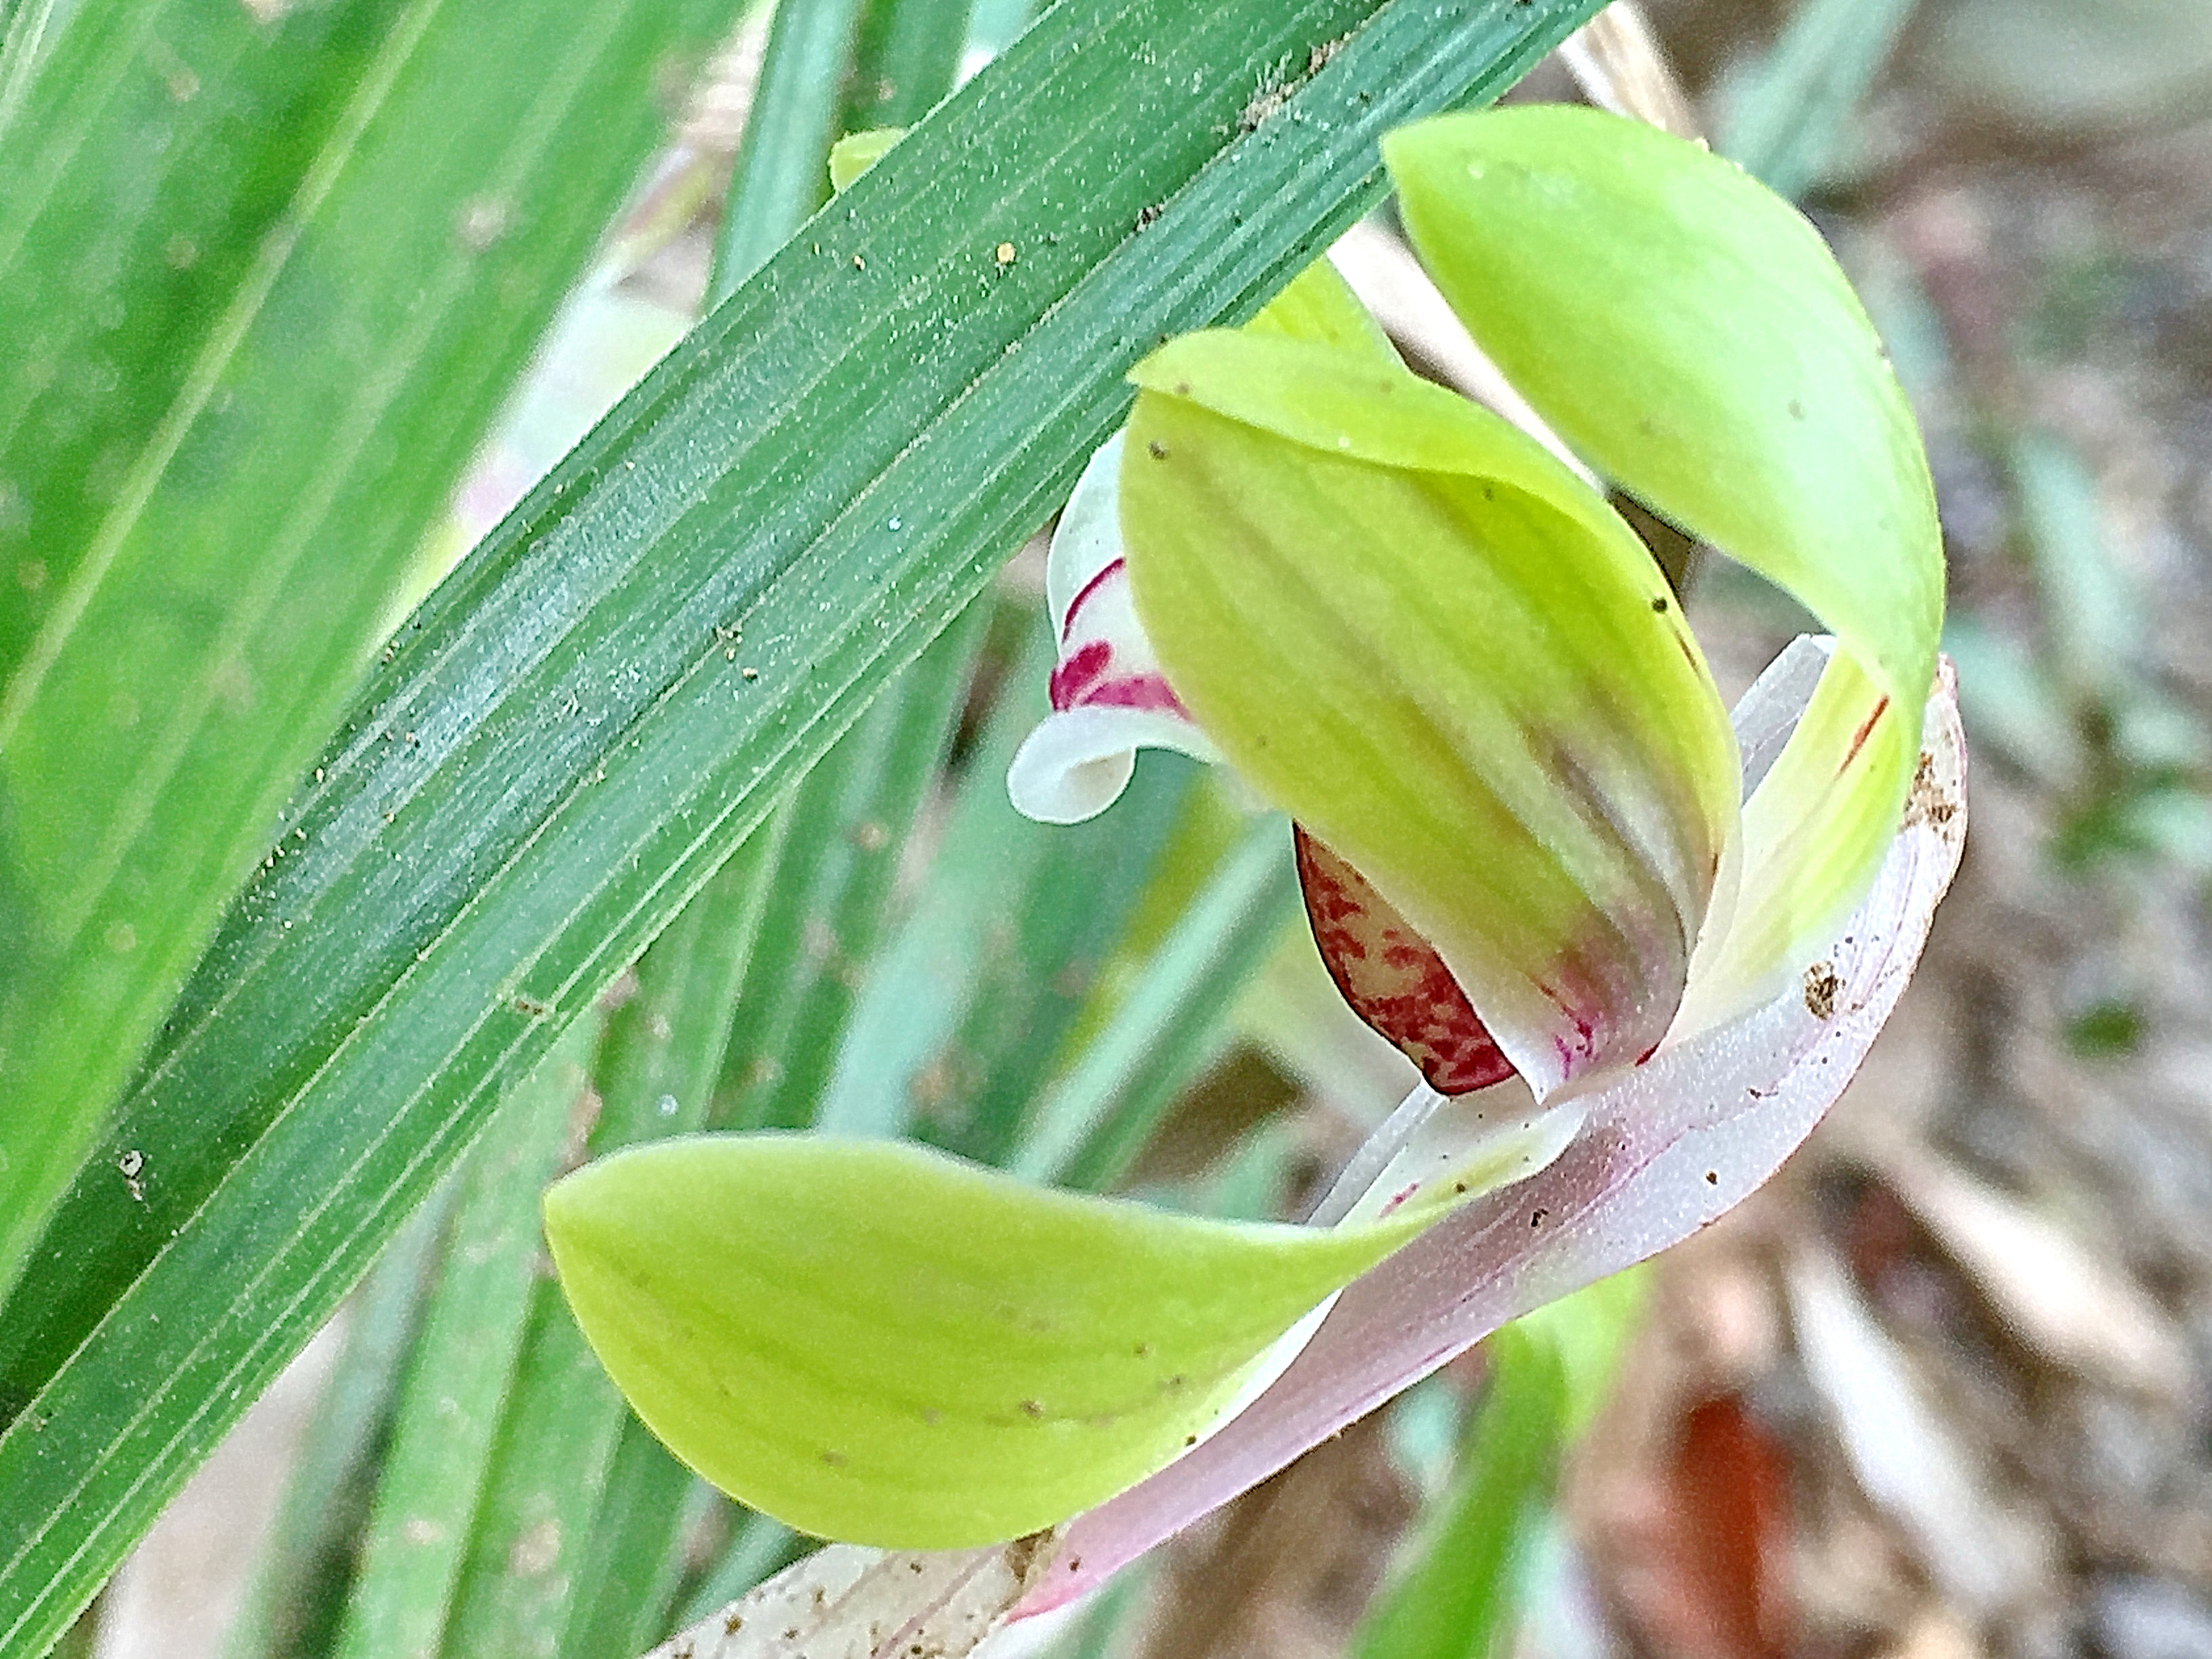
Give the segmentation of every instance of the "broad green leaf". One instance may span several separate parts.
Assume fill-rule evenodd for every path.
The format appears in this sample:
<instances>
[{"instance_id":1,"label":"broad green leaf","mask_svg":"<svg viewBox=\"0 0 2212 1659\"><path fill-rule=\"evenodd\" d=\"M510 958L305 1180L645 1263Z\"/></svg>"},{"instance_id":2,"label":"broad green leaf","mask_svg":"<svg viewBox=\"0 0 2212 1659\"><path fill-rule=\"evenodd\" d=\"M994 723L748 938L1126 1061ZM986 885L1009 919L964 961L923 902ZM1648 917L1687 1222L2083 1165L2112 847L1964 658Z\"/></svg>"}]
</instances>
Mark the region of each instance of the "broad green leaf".
<instances>
[{"instance_id":1,"label":"broad green leaf","mask_svg":"<svg viewBox=\"0 0 2212 1659\"><path fill-rule=\"evenodd\" d=\"M153 441L223 319L226 301L252 277L319 149L327 144L405 9L404 0L363 0L293 9L266 23L250 10L79 0L72 23L50 30L21 129L0 132L9 189L0 195L0 264L10 292L0 375L0 473L6 482L0 538L0 686L4 684L65 595L135 451ZM26 27L44 6L11 7L9 17Z\"/></svg>"},{"instance_id":2,"label":"broad green leaf","mask_svg":"<svg viewBox=\"0 0 2212 1659\"><path fill-rule=\"evenodd\" d=\"M1838 711L1866 704L1843 677L1862 673L1908 724L1931 685L1943 604L1941 534L1919 433L1874 328L1819 234L1801 215L1730 161L1640 124L1585 109L1535 106L1437 119L1393 134L1384 146L1407 225L1425 265L1479 343L1565 441L1633 495L1793 593L1840 638L1823 723L1808 723L1776 793L1816 794L1855 831L1768 847L1782 861L1764 891L1790 896L1789 927L1756 912L1761 895L1747 892L1730 924L1753 933L1722 942L1741 983L1760 986L1785 970L1865 890L1892 834L1918 757L1917 732L1877 731L1856 742ZM1781 811L1794 819L1814 810L1803 798Z\"/></svg>"},{"instance_id":3,"label":"broad green leaf","mask_svg":"<svg viewBox=\"0 0 2212 1659\"><path fill-rule=\"evenodd\" d=\"M468 1471L483 1496L441 1541L447 1571L434 1599L406 1594L416 1564L386 1548L350 1583L356 1647L362 1645L362 1616L398 1601L416 1603L414 1651L526 1649L590 1656L641 1651L660 1632L681 1577L683 1536L708 1492L633 1419L584 1346L555 1288L536 1284L513 1376L501 1393L493 1431L472 1447L456 1446L440 1473L448 1481ZM732 1020L732 1006L793 815L787 808L761 827L648 950L592 1065L598 1107L591 1144L602 1151L629 1139L696 1128L704 1119ZM836 8L788 7L771 39L763 74L773 129L736 170L723 246L750 234L770 252L820 198L823 150L845 74L844 43L824 64L804 23ZM404 1418L393 1431L399 1443L445 1427L446 1389L434 1376L410 1398L428 1425ZM418 1500L402 1481L385 1499L404 1508ZM543 361L529 390L562 373ZM562 342L570 354L592 351L588 342Z\"/></svg>"},{"instance_id":4,"label":"broad green leaf","mask_svg":"<svg viewBox=\"0 0 2212 1659\"><path fill-rule=\"evenodd\" d=\"M1252 1364L1310 1309L1413 1235L1435 1212L1419 1208L1367 1227L1316 1229L1218 1222L1044 1189L908 1145L769 1135L667 1140L599 1161L558 1182L545 1196L546 1231L566 1292L600 1358L654 1432L716 1485L793 1527L824 1535L895 1547L951 1548L1009 1539L1061 1521L1166 1463L1212 1424Z\"/></svg>"},{"instance_id":5,"label":"broad green leaf","mask_svg":"<svg viewBox=\"0 0 2212 1659\"><path fill-rule=\"evenodd\" d=\"M652 91L666 62L705 50L737 10L737 0L512 7L491 0L308 8L311 53L276 51L248 10L89 0L60 24L0 165L22 184L0 211L0 284L64 310L64 326L9 335L21 416L5 473L26 514L9 569L47 560L34 628L0 688L0 872L12 944L0 970L0 1281L5 1288L237 888L257 860L307 852L278 812L367 664L402 573L538 334L662 127ZM166 111L148 103L212 106L165 146ZM112 192L132 209L114 227L96 210ZM141 386L135 363L159 352L168 359ZM215 270L195 272L204 227ZM244 163L244 185L205 171Z\"/></svg>"},{"instance_id":6,"label":"broad green leaf","mask_svg":"<svg viewBox=\"0 0 2212 1659\"><path fill-rule=\"evenodd\" d=\"M1139 611L1180 696L1254 785L1364 874L1438 951L1502 1048L1541 1094L1592 1066L1632 1062L1655 1046L1673 1017L1736 810L1737 767L1723 707L1659 570L1626 524L1538 445L1488 411L1406 373L1304 343L1222 331L1185 337L1146 360L1123 470L1121 511Z\"/></svg>"},{"instance_id":7,"label":"broad green leaf","mask_svg":"<svg viewBox=\"0 0 2212 1659\"><path fill-rule=\"evenodd\" d=\"M0 1653L50 1641L224 1427L300 1346L482 1123L497 1094L672 917L897 666L915 656L1046 513L1127 407L1120 375L1160 335L1249 314L1379 193L1378 135L1409 117L1502 89L1594 9L1594 1L1239 0L1194 12L1157 0L1063 0L759 271L660 367L410 621L303 805L304 852L264 871L185 991L158 1057L124 1105L115 1145L148 1149L147 1209L118 1201L112 1170L88 1167L0 1330ZM1257 132L1237 122L1263 68L1351 36ZM1023 256L1000 270L992 248L1012 231Z\"/></svg>"}]
</instances>

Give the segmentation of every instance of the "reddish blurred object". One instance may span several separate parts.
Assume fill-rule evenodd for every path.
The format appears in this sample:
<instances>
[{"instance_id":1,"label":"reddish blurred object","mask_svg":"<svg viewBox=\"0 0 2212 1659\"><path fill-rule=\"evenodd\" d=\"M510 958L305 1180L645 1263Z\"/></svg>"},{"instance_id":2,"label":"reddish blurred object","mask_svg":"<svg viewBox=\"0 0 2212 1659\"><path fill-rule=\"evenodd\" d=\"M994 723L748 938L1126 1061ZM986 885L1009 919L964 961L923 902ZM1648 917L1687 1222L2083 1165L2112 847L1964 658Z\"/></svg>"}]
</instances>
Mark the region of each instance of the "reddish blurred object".
<instances>
[{"instance_id":1,"label":"reddish blurred object","mask_svg":"<svg viewBox=\"0 0 2212 1659\"><path fill-rule=\"evenodd\" d=\"M1624 1526L1619 1537L1615 1585L1626 1615L1650 1648L1670 1659L1783 1659L1792 1623L1787 1578L1790 1524L1787 1450L1734 1393L1710 1398L1691 1407L1678 1424L1674 1449L1632 1526Z\"/></svg>"}]
</instances>

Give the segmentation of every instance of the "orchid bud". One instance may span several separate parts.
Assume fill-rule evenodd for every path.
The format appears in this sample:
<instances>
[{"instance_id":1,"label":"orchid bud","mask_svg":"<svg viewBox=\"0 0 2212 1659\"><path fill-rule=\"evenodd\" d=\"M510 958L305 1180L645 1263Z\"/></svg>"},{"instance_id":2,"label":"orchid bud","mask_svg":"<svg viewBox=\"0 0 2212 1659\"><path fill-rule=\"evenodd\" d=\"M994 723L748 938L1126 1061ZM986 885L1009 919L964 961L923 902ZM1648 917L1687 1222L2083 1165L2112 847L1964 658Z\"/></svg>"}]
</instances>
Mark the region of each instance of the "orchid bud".
<instances>
[{"instance_id":1,"label":"orchid bud","mask_svg":"<svg viewBox=\"0 0 2212 1659\"><path fill-rule=\"evenodd\" d=\"M1766 1180L1844 1088L1904 987L1962 845L1964 756L1948 672L1938 676L1941 544L1918 438L1876 338L1816 234L1782 201L1704 149L1594 112L1525 108L1419 123L1383 146L1416 247L1473 334L1584 463L1801 599L1833 632L1793 644L1729 713L1649 550L1585 478L1502 418L1411 374L1326 263L1304 273L1249 325L1174 339L1137 366L1130 422L1087 466L1054 535L1047 585L1060 655L1049 714L1016 757L1008 787L1023 811L1056 823L1104 811L1145 744L1224 762L1297 823L1297 855L1323 959L1352 1006L1420 1063L1429 1081L1368 1141L1309 1227L1211 1222L1040 1188L912 1148L775 1135L688 1137L625 1152L564 1178L546 1198L547 1230L565 1290L593 1347L639 1412L678 1454L727 1492L802 1528L897 1548L983 1546L1066 1522L1066 1558L1042 1578L978 1553L1031 1611L1076 1593L1516 1316L1686 1237Z\"/></svg>"},{"instance_id":2,"label":"orchid bud","mask_svg":"<svg viewBox=\"0 0 2212 1659\"><path fill-rule=\"evenodd\" d=\"M1942 611L1940 537L1917 431L1871 326L1813 228L1733 164L1654 130L1587 109L1536 106L1436 119L1393 133L1384 146L1409 229L1448 299L1540 416L1616 483L1790 590L1838 631L1810 710L1770 779L1741 773L1710 678L1656 565L1598 495L1492 415L1418 380L1371 346L1289 325L1186 337L1147 359L1121 463L1120 545L1091 554L1127 576L1121 650L1175 694L1174 746L1221 751L1351 878L1323 894L1310 856L1301 870L1325 963L1350 1003L1448 1092L1486 1075L1438 1059L1488 1040L1542 1096L1647 1057L1664 1037L1716 1023L1772 990L1864 889L1893 830L1919 748L1911 715L1928 693ZM1361 905L1391 919L1387 950L1360 946Z\"/></svg>"}]
</instances>

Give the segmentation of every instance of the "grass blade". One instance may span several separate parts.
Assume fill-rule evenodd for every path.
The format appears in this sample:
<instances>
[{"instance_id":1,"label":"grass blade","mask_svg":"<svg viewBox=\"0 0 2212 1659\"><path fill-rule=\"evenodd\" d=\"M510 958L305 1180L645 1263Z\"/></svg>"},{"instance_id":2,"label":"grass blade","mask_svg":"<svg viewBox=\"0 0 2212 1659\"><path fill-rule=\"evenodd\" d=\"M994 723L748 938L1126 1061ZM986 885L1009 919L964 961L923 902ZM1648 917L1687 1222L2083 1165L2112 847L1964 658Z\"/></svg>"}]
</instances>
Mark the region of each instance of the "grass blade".
<instances>
[{"instance_id":1,"label":"grass blade","mask_svg":"<svg viewBox=\"0 0 2212 1659\"><path fill-rule=\"evenodd\" d=\"M783 848L758 947L749 964L712 1117L712 1127L737 1129L803 1127L813 1122L858 987L884 928L891 882L927 787L938 771L971 669L988 606L977 602L902 676L900 686L872 706L799 785L786 813Z\"/></svg>"},{"instance_id":2,"label":"grass blade","mask_svg":"<svg viewBox=\"0 0 2212 1659\"><path fill-rule=\"evenodd\" d=\"M1024 627L1030 645L1012 664L990 722L969 765L921 897L862 993L824 1106L825 1119L847 1132L913 1133L950 1151L985 1162L1002 1162L1018 1146L1024 1120L1137 907L1188 798L1194 769L1176 756L1146 754L1124 799L1103 817L1077 827L1038 825L1013 811L1004 781L1014 750L1046 708L1043 690L1053 659L1048 635Z\"/></svg>"},{"instance_id":3,"label":"grass blade","mask_svg":"<svg viewBox=\"0 0 2212 1659\"><path fill-rule=\"evenodd\" d=\"M848 131L912 125L927 113L954 83L969 34L970 0L872 0L860 18L842 126Z\"/></svg>"},{"instance_id":4,"label":"grass blade","mask_svg":"<svg viewBox=\"0 0 2212 1659\"><path fill-rule=\"evenodd\" d=\"M585 1087L595 1023L581 1020L496 1113L474 1154L408 1374L362 1553L362 1564L333 1650L343 1659L433 1651L459 1580L481 1496L485 1456L501 1426L502 1401L515 1371L538 1280L537 1191L559 1166Z\"/></svg>"},{"instance_id":5,"label":"grass blade","mask_svg":"<svg viewBox=\"0 0 2212 1659\"><path fill-rule=\"evenodd\" d=\"M1031 1129L1013 1166L1018 1173L1085 1190L1109 1190L1126 1176L1172 1101L1218 1039L1234 999L1280 937L1297 909L1297 881L1283 820L1270 815L1255 823L1227 855L1146 964L1103 1027L1037 1106Z\"/></svg>"},{"instance_id":6,"label":"grass blade","mask_svg":"<svg viewBox=\"0 0 2212 1659\"><path fill-rule=\"evenodd\" d=\"M169 350L187 365L155 411L134 391L73 420L72 441L47 451L42 419L13 429L35 480L97 451L82 483L31 490L87 508L74 523L35 523L36 547L57 549L39 595L48 599L0 691L0 791L9 800L0 872L12 949L0 963L0 1097L27 1105L0 1123L0 1288L7 1284L255 859L301 851L277 813L361 675L401 572L662 124L649 94L665 57L707 46L736 0L507 6L499 0L423 0L327 7L327 46L307 61L312 94L279 86L250 11L97 0L64 23L12 139L28 149L0 232L0 283L69 312L58 359L27 331L23 379L60 371L31 415L120 375L99 337L120 305L135 347ZM138 149L143 123L107 124L165 70L156 101L228 103L228 66L180 60L166 39L236 52L253 118L303 102L326 131L309 145L264 144L257 159L300 164L276 188L283 205L251 248L234 248L233 283L199 292L201 338L154 336L168 306L128 308L197 257L167 216L216 185L161 181L206 157ZM134 245L88 262L71 232L112 187L160 199L129 227ZM128 253L131 277L87 283ZM50 130L48 87L74 124ZM231 229L247 206L205 216Z\"/></svg>"},{"instance_id":7,"label":"grass blade","mask_svg":"<svg viewBox=\"0 0 2212 1659\"><path fill-rule=\"evenodd\" d=\"M851 58L861 0L813 0L779 5L771 24L759 79L734 166L729 205L719 240L709 307L718 305L769 258L830 193L826 157L837 132L838 100Z\"/></svg>"},{"instance_id":8,"label":"grass blade","mask_svg":"<svg viewBox=\"0 0 2212 1659\"><path fill-rule=\"evenodd\" d=\"M1508 1328L1492 1340L1489 1389L1473 1416L1458 1471L1408 1569L1377 1596L1354 1646L1355 1659L1482 1659L1502 1650L1513 1625L1512 1571L1527 1534L1547 1510L1566 1431L1568 1377L1560 1355L1551 1344Z\"/></svg>"},{"instance_id":9,"label":"grass blade","mask_svg":"<svg viewBox=\"0 0 2212 1659\"><path fill-rule=\"evenodd\" d=\"M223 1648L229 1659L317 1659L331 1651L346 1604L406 1361L420 1331L428 1279L447 1230L459 1182L450 1181L410 1218L356 1296L346 1343L289 1478L281 1510Z\"/></svg>"},{"instance_id":10,"label":"grass blade","mask_svg":"<svg viewBox=\"0 0 2212 1659\"><path fill-rule=\"evenodd\" d=\"M1798 0L1770 52L1742 74L1729 105L1720 149L1786 198L1796 200L1820 185L1847 155L1851 125L1917 0Z\"/></svg>"}]
</instances>

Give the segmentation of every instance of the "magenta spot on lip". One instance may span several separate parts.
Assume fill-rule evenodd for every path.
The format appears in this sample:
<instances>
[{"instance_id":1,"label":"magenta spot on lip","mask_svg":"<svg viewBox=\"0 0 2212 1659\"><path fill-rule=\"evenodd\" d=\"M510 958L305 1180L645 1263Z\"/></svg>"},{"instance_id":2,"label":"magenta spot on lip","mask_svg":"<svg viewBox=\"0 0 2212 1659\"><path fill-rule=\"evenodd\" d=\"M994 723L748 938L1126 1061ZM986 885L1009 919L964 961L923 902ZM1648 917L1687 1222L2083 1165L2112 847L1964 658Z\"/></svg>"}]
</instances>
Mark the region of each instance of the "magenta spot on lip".
<instances>
[{"instance_id":1,"label":"magenta spot on lip","mask_svg":"<svg viewBox=\"0 0 2212 1659\"><path fill-rule=\"evenodd\" d=\"M1163 676L1156 674L1141 674L1100 683L1095 688L1079 698L1080 706L1103 706L1168 712L1188 720L1188 712Z\"/></svg>"},{"instance_id":2,"label":"magenta spot on lip","mask_svg":"<svg viewBox=\"0 0 2212 1659\"><path fill-rule=\"evenodd\" d=\"M1565 1036L1554 1035L1553 1043L1560 1061L1560 1078L1563 1082L1573 1075L1580 1063L1594 1060L1598 1055L1598 1022L1590 1015L1577 1009L1553 986L1536 981L1536 988L1565 1015L1574 1029L1574 1041L1571 1043ZM1656 1051L1655 1048L1638 1059L1638 1065Z\"/></svg>"},{"instance_id":3,"label":"magenta spot on lip","mask_svg":"<svg viewBox=\"0 0 2212 1659\"><path fill-rule=\"evenodd\" d=\"M1353 867L1299 828L1295 836L1297 860L1308 917L1322 959L1333 981L1354 1012L1407 1056L1438 1092L1452 1096L1487 1087L1513 1075L1513 1071L1439 956Z\"/></svg>"},{"instance_id":4,"label":"magenta spot on lip","mask_svg":"<svg viewBox=\"0 0 2212 1659\"><path fill-rule=\"evenodd\" d=\"M1048 690L1050 704L1055 711L1063 712L1079 705L1103 677L1111 663L1112 649L1107 641L1098 640L1087 642L1056 665L1050 678Z\"/></svg>"},{"instance_id":5,"label":"magenta spot on lip","mask_svg":"<svg viewBox=\"0 0 2212 1659\"><path fill-rule=\"evenodd\" d=\"M1058 665L1051 676L1048 690L1051 707L1059 713L1081 707L1118 707L1136 710L1168 712L1188 720L1188 714L1164 677L1154 672L1109 678L1114 655L1112 645L1103 639L1085 642Z\"/></svg>"},{"instance_id":6,"label":"magenta spot on lip","mask_svg":"<svg viewBox=\"0 0 2212 1659\"><path fill-rule=\"evenodd\" d=\"M1126 567L1126 557L1117 556L1095 574L1073 597L1060 623L1060 640L1063 644L1066 641L1078 615L1088 600L1110 579L1122 573Z\"/></svg>"}]
</instances>

